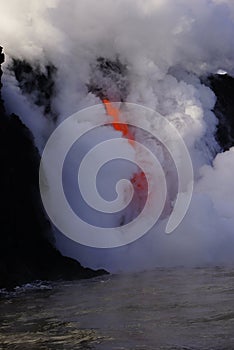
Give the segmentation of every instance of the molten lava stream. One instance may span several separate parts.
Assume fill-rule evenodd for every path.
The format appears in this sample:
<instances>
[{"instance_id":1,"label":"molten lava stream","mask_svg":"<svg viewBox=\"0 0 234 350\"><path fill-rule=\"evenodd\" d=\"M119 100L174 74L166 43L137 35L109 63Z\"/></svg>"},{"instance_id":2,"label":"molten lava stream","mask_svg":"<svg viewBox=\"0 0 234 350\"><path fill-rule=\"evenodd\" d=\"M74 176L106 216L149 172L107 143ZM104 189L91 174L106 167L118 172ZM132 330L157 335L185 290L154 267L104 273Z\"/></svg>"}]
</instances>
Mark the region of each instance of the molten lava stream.
<instances>
[{"instance_id":1,"label":"molten lava stream","mask_svg":"<svg viewBox=\"0 0 234 350\"><path fill-rule=\"evenodd\" d=\"M112 103L107 99L103 99L102 101L105 107L107 115L111 116L113 118L113 122L111 123L114 129L118 131L121 131L124 138L128 139L128 140L132 147L134 147L134 137L132 133L130 131L127 124L120 121L120 113L119 109L112 105ZM133 186L135 191L139 194L143 195L145 197L148 188L147 181L146 177L143 171L138 171L140 172L135 173L131 179L131 182Z\"/></svg>"},{"instance_id":2,"label":"molten lava stream","mask_svg":"<svg viewBox=\"0 0 234 350\"><path fill-rule=\"evenodd\" d=\"M102 101L105 106L107 114L108 115L112 117L114 121L111 123L114 129L118 131L121 131L123 135L123 137L127 138L129 142L133 147L134 145L134 138L129 129L127 124L121 122L120 118L120 114L119 109L112 105L112 103L107 99L103 99L103 101Z\"/></svg>"}]
</instances>

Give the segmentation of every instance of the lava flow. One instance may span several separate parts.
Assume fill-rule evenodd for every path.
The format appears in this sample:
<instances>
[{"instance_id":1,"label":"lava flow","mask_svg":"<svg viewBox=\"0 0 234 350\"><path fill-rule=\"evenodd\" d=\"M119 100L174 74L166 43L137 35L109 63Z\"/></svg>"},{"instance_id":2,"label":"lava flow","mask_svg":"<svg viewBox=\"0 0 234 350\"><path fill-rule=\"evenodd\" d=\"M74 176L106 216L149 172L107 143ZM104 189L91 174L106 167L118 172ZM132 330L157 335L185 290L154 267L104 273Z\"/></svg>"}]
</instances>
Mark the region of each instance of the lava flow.
<instances>
[{"instance_id":1,"label":"lava flow","mask_svg":"<svg viewBox=\"0 0 234 350\"><path fill-rule=\"evenodd\" d=\"M105 106L107 114L113 118L113 122L111 123L114 129L118 131L121 131L123 135L123 137L127 138L129 142L133 147L134 145L134 138L129 129L127 124L121 122L120 118L120 114L119 109L112 105L112 103L107 99L103 99L103 101L102 101Z\"/></svg>"},{"instance_id":2,"label":"lava flow","mask_svg":"<svg viewBox=\"0 0 234 350\"><path fill-rule=\"evenodd\" d=\"M113 105L108 99L103 99L102 101L105 107L107 115L111 116L113 118L113 122L111 124L115 130L120 131L121 131L124 138L128 139L128 140L131 145L131 146L135 148L134 139L134 137L126 123L121 122L119 109L114 106ZM134 188L140 196L141 197L145 197L147 193L148 186L146 177L143 171L140 171L132 175L131 182Z\"/></svg>"}]
</instances>

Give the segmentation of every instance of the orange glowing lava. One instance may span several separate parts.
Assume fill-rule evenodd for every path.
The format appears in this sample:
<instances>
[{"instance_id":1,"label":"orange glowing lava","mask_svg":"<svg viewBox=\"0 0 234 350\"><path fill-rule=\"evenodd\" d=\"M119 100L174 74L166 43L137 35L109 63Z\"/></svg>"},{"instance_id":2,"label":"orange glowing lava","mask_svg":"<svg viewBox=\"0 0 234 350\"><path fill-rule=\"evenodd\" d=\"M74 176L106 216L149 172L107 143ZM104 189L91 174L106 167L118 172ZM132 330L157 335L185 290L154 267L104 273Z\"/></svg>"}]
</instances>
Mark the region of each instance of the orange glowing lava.
<instances>
[{"instance_id":1,"label":"orange glowing lava","mask_svg":"<svg viewBox=\"0 0 234 350\"><path fill-rule=\"evenodd\" d=\"M112 103L107 99L103 99L102 101L105 106L107 115L111 116L113 119L112 125L115 130L120 131L122 132L123 136L124 137L128 139L130 144L133 145L134 145L134 138L129 129L127 124L121 122L120 118L120 114L119 109L112 105Z\"/></svg>"},{"instance_id":2,"label":"orange glowing lava","mask_svg":"<svg viewBox=\"0 0 234 350\"><path fill-rule=\"evenodd\" d=\"M130 144L134 147L134 137L132 133L130 131L127 124L122 122L121 122L119 109L112 105L112 103L107 99L103 99L102 101L105 107L107 115L111 116L113 119L112 125L115 130L123 132L122 133L123 137L127 138ZM146 192L148 187L147 180L145 175L143 171L134 174L132 178L131 177L131 182L134 187L137 191L138 192Z\"/></svg>"},{"instance_id":3,"label":"orange glowing lava","mask_svg":"<svg viewBox=\"0 0 234 350\"><path fill-rule=\"evenodd\" d=\"M139 172L134 174L132 178L131 177L131 182L133 185L135 189L140 190L146 190L147 186L147 180L144 172L142 171Z\"/></svg>"}]
</instances>

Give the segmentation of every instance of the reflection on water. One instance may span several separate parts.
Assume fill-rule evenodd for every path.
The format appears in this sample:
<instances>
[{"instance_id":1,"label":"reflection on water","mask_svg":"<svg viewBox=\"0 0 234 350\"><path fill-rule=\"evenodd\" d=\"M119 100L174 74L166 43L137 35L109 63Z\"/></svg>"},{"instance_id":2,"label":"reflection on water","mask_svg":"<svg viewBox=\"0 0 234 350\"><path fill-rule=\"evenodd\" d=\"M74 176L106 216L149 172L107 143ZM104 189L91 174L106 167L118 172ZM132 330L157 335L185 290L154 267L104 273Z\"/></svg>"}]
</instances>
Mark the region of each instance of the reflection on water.
<instances>
[{"instance_id":1,"label":"reflection on water","mask_svg":"<svg viewBox=\"0 0 234 350\"><path fill-rule=\"evenodd\" d=\"M160 269L150 272L117 276L106 276L102 278L67 283L45 284L39 283L35 285L19 289L14 293L8 294L2 293L0 301L0 349L40 350L45 349L57 350L64 349L130 350L183 349L206 349L229 350L234 349L234 270L216 268L212 269Z\"/></svg>"}]
</instances>

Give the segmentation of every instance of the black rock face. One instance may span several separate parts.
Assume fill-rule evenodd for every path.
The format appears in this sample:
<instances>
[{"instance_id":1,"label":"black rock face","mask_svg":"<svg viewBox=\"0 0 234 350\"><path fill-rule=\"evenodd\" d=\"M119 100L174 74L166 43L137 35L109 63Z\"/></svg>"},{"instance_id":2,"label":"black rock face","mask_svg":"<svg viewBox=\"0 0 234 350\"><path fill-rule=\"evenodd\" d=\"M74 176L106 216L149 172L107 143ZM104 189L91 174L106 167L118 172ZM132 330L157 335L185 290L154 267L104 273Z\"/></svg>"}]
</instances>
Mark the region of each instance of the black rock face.
<instances>
[{"instance_id":1,"label":"black rock face","mask_svg":"<svg viewBox=\"0 0 234 350\"><path fill-rule=\"evenodd\" d=\"M216 137L218 142L224 151L229 149L230 147L234 146L234 78L226 74L222 75L215 74L209 77L205 82L213 91L216 95L217 99L214 109L214 112L217 117L219 121Z\"/></svg>"},{"instance_id":2,"label":"black rock face","mask_svg":"<svg viewBox=\"0 0 234 350\"><path fill-rule=\"evenodd\" d=\"M90 269L83 268L78 262L72 259L62 256L58 250L53 246L53 238L51 232L51 227L42 206L39 190L39 163L40 159L38 151L34 145L33 138L30 132L16 115L7 116L0 95L0 194L0 288L10 288L14 286L35 280L47 280L87 278L96 276L106 273L102 270L94 271ZM3 63L4 57L1 49L0 54L0 62Z\"/></svg>"},{"instance_id":3,"label":"black rock face","mask_svg":"<svg viewBox=\"0 0 234 350\"><path fill-rule=\"evenodd\" d=\"M44 71L42 71L39 64L35 65L34 67L24 60L14 59L12 61L12 66L9 68L14 72L16 79L23 94L29 94L33 99L33 103L39 106L42 106L44 110L44 114L50 114L50 119L52 115L56 119L56 115L53 110L51 102L53 97L55 94L55 88L54 79L57 71L55 66L51 64L47 64L44 69Z\"/></svg>"},{"instance_id":4,"label":"black rock face","mask_svg":"<svg viewBox=\"0 0 234 350\"><path fill-rule=\"evenodd\" d=\"M1 96L1 91L2 85L1 81L2 73L1 65L4 61L4 55L2 51L3 49L0 45L0 113L2 114L4 113L4 109L3 102Z\"/></svg>"},{"instance_id":5,"label":"black rock face","mask_svg":"<svg viewBox=\"0 0 234 350\"><path fill-rule=\"evenodd\" d=\"M114 60L107 59L103 57L98 57L95 64L92 68L92 75L90 81L88 85L88 90L93 93L101 99L108 99L112 101L125 101L127 96L128 90L128 81L127 77L128 71L127 66L124 64L117 58Z\"/></svg>"}]
</instances>

